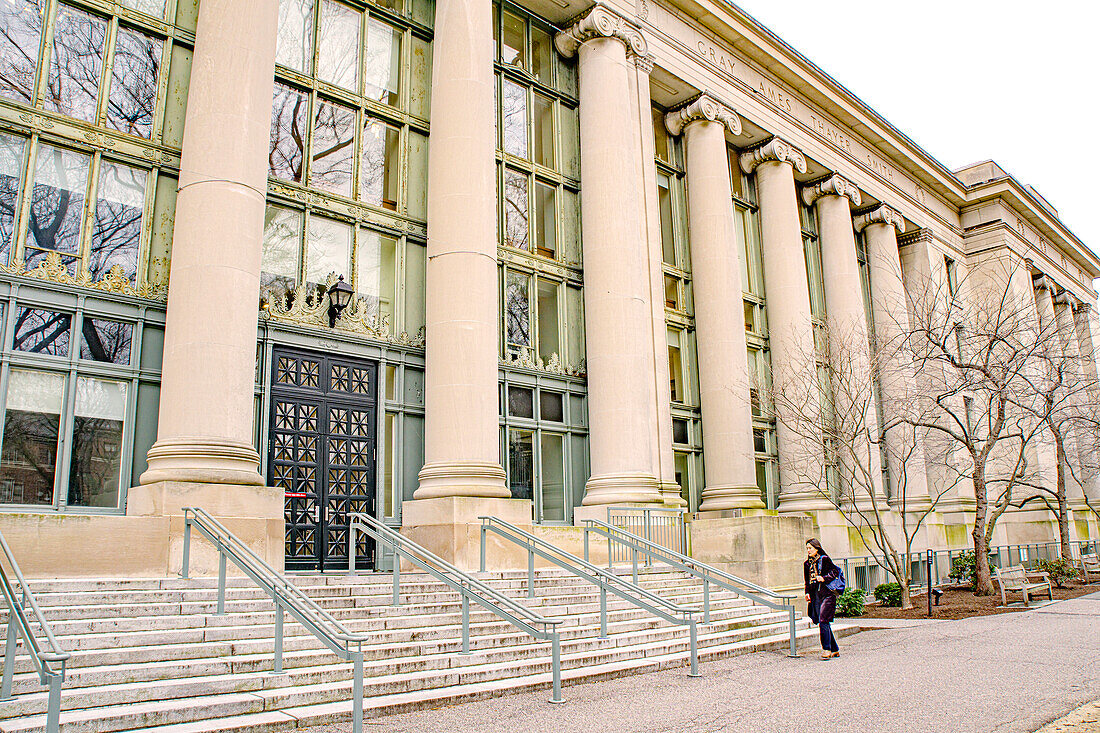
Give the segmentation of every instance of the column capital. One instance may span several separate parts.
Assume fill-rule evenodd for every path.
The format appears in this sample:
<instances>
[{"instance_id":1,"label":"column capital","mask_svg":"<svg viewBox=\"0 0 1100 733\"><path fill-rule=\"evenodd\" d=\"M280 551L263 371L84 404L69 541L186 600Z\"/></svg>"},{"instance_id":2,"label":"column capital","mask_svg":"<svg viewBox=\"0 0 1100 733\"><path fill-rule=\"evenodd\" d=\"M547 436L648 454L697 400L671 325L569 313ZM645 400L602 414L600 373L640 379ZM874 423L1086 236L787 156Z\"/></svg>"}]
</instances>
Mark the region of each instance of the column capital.
<instances>
[{"instance_id":1,"label":"column capital","mask_svg":"<svg viewBox=\"0 0 1100 733\"><path fill-rule=\"evenodd\" d=\"M1083 301L1079 301L1074 309L1074 313L1079 313L1084 315L1088 315L1094 308L1093 304L1088 302Z\"/></svg>"},{"instance_id":2,"label":"column capital","mask_svg":"<svg viewBox=\"0 0 1100 733\"><path fill-rule=\"evenodd\" d=\"M825 196L835 196L848 198L853 206L859 206L861 202L861 196L857 186L839 174L834 172L829 177L822 179L802 188L802 198L807 206L811 206L819 199Z\"/></svg>"},{"instance_id":3,"label":"column capital","mask_svg":"<svg viewBox=\"0 0 1100 733\"><path fill-rule=\"evenodd\" d=\"M898 234L904 234L905 227L904 217L895 209L886 204L880 204L876 207L860 213L854 218L854 224L856 231L862 232L867 227L874 224L881 224L894 227Z\"/></svg>"},{"instance_id":4,"label":"column capital","mask_svg":"<svg viewBox=\"0 0 1100 733\"><path fill-rule=\"evenodd\" d=\"M735 136L741 134L742 128L740 119L736 112L706 91L703 92L679 106L665 116L665 127L674 136L680 135L689 124L696 121L707 121L718 122L728 129Z\"/></svg>"},{"instance_id":5,"label":"column capital","mask_svg":"<svg viewBox=\"0 0 1100 733\"><path fill-rule=\"evenodd\" d=\"M1056 305L1068 306L1072 309L1076 309L1079 301L1070 291L1064 289L1054 295L1053 300Z\"/></svg>"},{"instance_id":6,"label":"column capital","mask_svg":"<svg viewBox=\"0 0 1100 733\"><path fill-rule=\"evenodd\" d=\"M593 7L573 20L569 28L556 34L554 44L559 53L568 58L576 54L578 49L584 42L596 38L615 38L621 41L632 55L639 57L649 56L646 39L637 26L627 19L602 3L596 3Z\"/></svg>"},{"instance_id":7,"label":"column capital","mask_svg":"<svg viewBox=\"0 0 1100 733\"><path fill-rule=\"evenodd\" d=\"M1046 275L1042 273L1036 273L1032 275L1032 282L1034 290L1045 290L1049 291L1053 294L1055 291L1055 286L1051 279Z\"/></svg>"},{"instance_id":8,"label":"column capital","mask_svg":"<svg viewBox=\"0 0 1100 733\"><path fill-rule=\"evenodd\" d=\"M655 64L655 55L647 53L642 55L634 54L632 58L637 69L646 74L651 74Z\"/></svg>"},{"instance_id":9,"label":"column capital","mask_svg":"<svg viewBox=\"0 0 1100 733\"><path fill-rule=\"evenodd\" d=\"M761 164L767 162L786 162L790 164L801 173L805 173L807 169L804 155L801 151L789 143L776 136L767 142L742 153L739 158L740 166L745 173L751 173Z\"/></svg>"}]
</instances>

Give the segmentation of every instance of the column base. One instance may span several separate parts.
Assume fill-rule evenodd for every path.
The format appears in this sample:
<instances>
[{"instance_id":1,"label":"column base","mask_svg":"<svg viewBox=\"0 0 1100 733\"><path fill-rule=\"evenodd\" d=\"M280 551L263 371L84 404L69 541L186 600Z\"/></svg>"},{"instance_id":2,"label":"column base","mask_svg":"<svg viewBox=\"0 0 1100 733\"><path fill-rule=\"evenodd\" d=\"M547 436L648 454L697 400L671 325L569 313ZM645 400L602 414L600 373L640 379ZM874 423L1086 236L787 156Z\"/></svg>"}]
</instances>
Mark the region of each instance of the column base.
<instances>
[{"instance_id":1,"label":"column base","mask_svg":"<svg viewBox=\"0 0 1100 733\"><path fill-rule=\"evenodd\" d=\"M416 500L446 497L465 497L510 498L510 492L506 482L506 473L499 463L481 462L437 462L425 464L418 475L419 485L413 496Z\"/></svg>"},{"instance_id":2,"label":"column base","mask_svg":"<svg viewBox=\"0 0 1100 733\"><path fill-rule=\"evenodd\" d=\"M259 471L259 456L252 444L195 437L158 440L148 452L148 468L139 478L140 485L146 485L162 482L174 482L252 485L264 485L264 480Z\"/></svg>"},{"instance_id":3,"label":"column base","mask_svg":"<svg viewBox=\"0 0 1100 733\"><path fill-rule=\"evenodd\" d=\"M661 500L666 506L676 508L682 508L687 506L687 502L682 497L680 485L674 482L665 482L659 482L659 489Z\"/></svg>"},{"instance_id":4,"label":"column base","mask_svg":"<svg viewBox=\"0 0 1100 733\"><path fill-rule=\"evenodd\" d=\"M706 486L702 492L702 500L698 511L718 511L734 509L749 509L754 510L766 508L760 496L760 490L756 485L732 486Z\"/></svg>"},{"instance_id":5,"label":"column base","mask_svg":"<svg viewBox=\"0 0 1100 733\"><path fill-rule=\"evenodd\" d=\"M480 569L481 516L497 517L528 532L533 530L533 501L523 499L461 496L443 496L431 498L417 498L403 503L401 534L466 572ZM527 551L493 533L486 533L486 570L527 569Z\"/></svg>"},{"instance_id":6,"label":"column base","mask_svg":"<svg viewBox=\"0 0 1100 733\"><path fill-rule=\"evenodd\" d=\"M582 504L586 506L628 503L650 504L661 503L662 499L659 481L652 475L640 473L618 473L592 477L586 482L585 495Z\"/></svg>"},{"instance_id":7,"label":"column base","mask_svg":"<svg viewBox=\"0 0 1100 733\"><path fill-rule=\"evenodd\" d=\"M793 493L785 496L780 494L778 510L779 514L808 513L835 510L835 506L830 501L815 493Z\"/></svg>"}]
</instances>

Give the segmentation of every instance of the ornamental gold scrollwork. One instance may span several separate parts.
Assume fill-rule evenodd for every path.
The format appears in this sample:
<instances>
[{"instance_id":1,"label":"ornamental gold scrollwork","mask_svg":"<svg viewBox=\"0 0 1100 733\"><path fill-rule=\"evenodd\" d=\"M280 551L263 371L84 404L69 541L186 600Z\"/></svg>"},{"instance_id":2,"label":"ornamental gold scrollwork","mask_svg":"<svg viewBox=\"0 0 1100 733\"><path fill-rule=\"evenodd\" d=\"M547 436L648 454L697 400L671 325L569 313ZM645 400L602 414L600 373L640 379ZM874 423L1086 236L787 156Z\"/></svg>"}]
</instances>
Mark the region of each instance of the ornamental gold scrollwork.
<instances>
[{"instance_id":1,"label":"ornamental gold scrollwork","mask_svg":"<svg viewBox=\"0 0 1100 733\"><path fill-rule=\"evenodd\" d=\"M3 271L9 274L20 275L43 281L69 286L80 287L109 293L163 301L167 299L167 284L157 282L135 285L120 265L114 265L100 280L93 280L86 271L73 276L59 254L55 252L50 252L36 266L25 270L19 267L3 266Z\"/></svg>"},{"instance_id":2,"label":"ornamental gold scrollwork","mask_svg":"<svg viewBox=\"0 0 1100 733\"><path fill-rule=\"evenodd\" d=\"M572 367L564 364L556 352L550 355L549 359L545 361L540 357L535 356L532 349L528 347L521 347L518 353L507 354L501 361L504 366L524 369L562 376L586 377L586 365L584 360Z\"/></svg>"}]
</instances>

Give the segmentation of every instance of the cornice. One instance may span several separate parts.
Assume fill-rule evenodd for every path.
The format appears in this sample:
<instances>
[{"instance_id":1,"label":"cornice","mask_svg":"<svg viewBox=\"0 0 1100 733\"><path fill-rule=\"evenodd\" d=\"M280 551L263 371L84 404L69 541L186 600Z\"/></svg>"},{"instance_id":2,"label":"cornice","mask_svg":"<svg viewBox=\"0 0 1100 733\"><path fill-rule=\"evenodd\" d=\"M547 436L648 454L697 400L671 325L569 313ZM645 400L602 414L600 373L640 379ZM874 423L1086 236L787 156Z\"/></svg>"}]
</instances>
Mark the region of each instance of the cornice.
<instances>
[{"instance_id":1,"label":"cornice","mask_svg":"<svg viewBox=\"0 0 1100 733\"><path fill-rule=\"evenodd\" d=\"M835 196L848 198L852 206L858 207L861 202L861 196L857 186L836 172L828 177L815 182L802 188L802 198L807 206L811 206L819 199L825 196Z\"/></svg>"},{"instance_id":2,"label":"cornice","mask_svg":"<svg viewBox=\"0 0 1100 733\"><path fill-rule=\"evenodd\" d=\"M774 137L765 143L742 153L739 159L742 170L747 174L751 173L761 164L767 162L786 162L790 164L801 173L805 173L807 169L805 158L802 151L778 137Z\"/></svg>"},{"instance_id":3,"label":"cornice","mask_svg":"<svg viewBox=\"0 0 1100 733\"><path fill-rule=\"evenodd\" d=\"M679 136L689 124L696 121L708 121L720 123L735 136L740 135L742 130L741 120L734 110L717 99L708 92L704 91L692 99L668 113L665 117L665 127L674 136Z\"/></svg>"},{"instance_id":4,"label":"cornice","mask_svg":"<svg viewBox=\"0 0 1100 733\"><path fill-rule=\"evenodd\" d=\"M636 57L649 57L647 41L639 28L626 18L602 3L596 3L592 8L574 19L567 29L556 34L554 40L554 44L559 53L566 58L572 57L583 43L594 38L616 38L625 45L629 53Z\"/></svg>"},{"instance_id":5,"label":"cornice","mask_svg":"<svg viewBox=\"0 0 1100 733\"><path fill-rule=\"evenodd\" d=\"M904 234L906 225L903 216L895 209L886 204L881 204L873 209L858 214L854 219L854 226L856 230L861 232L870 225L881 224L894 227L899 235Z\"/></svg>"},{"instance_id":6,"label":"cornice","mask_svg":"<svg viewBox=\"0 0 1100 733\"><path fill-rule=\"evenodd\" d=\"M1053 301L1055 305L1067 306L1071 308L1071 311L1076 309L1079 302L1081 302L1069 291L1064 289L1053 295Z\"/></svg>"},{"instance_id":7,"label":"cornice","mask_svg":"<svg viewBox=\"0 0 1100 733\"><path fill-rule=\"evenodd\" d=\"M898 241L899 246L909 245L919 243L931 243L934 238L932 230L926 227L922 227L899 236Z\"/></svg>"}]
</instances>

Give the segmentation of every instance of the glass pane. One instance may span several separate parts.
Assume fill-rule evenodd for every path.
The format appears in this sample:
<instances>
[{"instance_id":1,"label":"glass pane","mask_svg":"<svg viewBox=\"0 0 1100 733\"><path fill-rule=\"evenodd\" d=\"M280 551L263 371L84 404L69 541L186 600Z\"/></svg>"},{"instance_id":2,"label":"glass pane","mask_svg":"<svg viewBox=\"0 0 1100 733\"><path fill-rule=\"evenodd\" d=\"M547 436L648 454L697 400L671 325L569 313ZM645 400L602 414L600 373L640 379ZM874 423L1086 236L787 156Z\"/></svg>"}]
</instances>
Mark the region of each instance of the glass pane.
<instances>
[{"instance_id":1,"label":"glass pane","mask_svg":"<svg viewBox=\"0 0 1100 733\"><path fill-rule=\"evenodd\" d=\"M755 317L755 304L748 302L743 302L745 330L748 332L753 332L756 330Z\"/></svg>"},{"instance_id":2,"label":"glass pane","mask_svg":"<svg viewBox=\"0 0 1100 733\"><path fill-rule=\"evenodd\" d=\"M395 280L397 239L369 230L360 230L356 258L356 281L354 286L357 293L365 299L371 316L381 318L386 317L392 327L395 310Z\"/></svg>"},{"instance_id":3,"label":"glass pane","mask_svg":"<svg viewBox=\"0 0 1100 733\"><path fill-rule=\"evenodd\" d=\"M533 432L524 430L509 430L509 486L512 498L517 499L533 499L533 492L534 473L533 466Z\"/></svg>"},{"instance_id":4,"label":"glass pane","mask_svg":"<svg viewBox=\"0 0 1100 733\"><path fill-rule=\"evenodd\" d=\"M509 386L508 391L508 415L516 417L534 418L533 397L533 390L526 388L513 386Z\"/></svg>"},{"instance_id":5,"label":"glass pane","mask_svg":"<svg viewBox=\"0 0 1100 733\"><path fill-rule=\"evenodd\" d=\"M670 143L668 133L664 123L665 113L661 110L657 108L652 108L652 126L654 131L655 149L655 153L656 157L667 162L671 162L670 152Z\"/></svg>"},{"instance_id":6,"label":"glass pane","mask_svg":"<svg viewBox=\"0 0 1100 733\"><path fill-rule=\"evenodd\" d=\"M557 215L555 202L556 198L556 188L540 182L536 184L536 195L535 199L537 228L536 252L544 257L555 258L557 249L556 240L556 229Z\"/></svg>"},{"instance_id":7,"label":"glass pane","mask_svg":"<svg viewBox=\"0 0 1100 733\"><path fill-rule=\"evenodd\" d=\"M126 383L80 377L77 382L68 494L68 504L75 506L118 507L121 472L122 439L126 410L127 387Z\"/></svg>"},{"instance_id":8,"label":"glass pane","mask_svg":"<svg viewBox=\"0 0 1100 733\"><path fill-rule=\"evenodd\" d=\"M503 36L501 46L501 59L503 63L515 65L521 67L525 67L525 39L526 33L524 20L506 12L503 15Z\"/></svg>"},{"instance_id":9,"label":"glass pane","mask_svg":"<svg viewBox=\"0 0 1100 733\"><path fill-rule=\"evenodd\" d=\"M680 485L681 492L681 496L688 505L689 511L692 507L690 493L689 457L686 453L674 452L674 460L675 482Z\"/></svg>"},{"instance_id":10,"label":"glass pane","mask_svg":"<svg viewBox=\"0 0 1100 733\"><path fill-rule=\"evenodd\" d=\"M46 109L91 122L95 121L98 93L101 76L103 50L107 24L104 20L75 9L62 5L58 9L55 24L49 77L45 102Z\"/></svg>"},{"instance_id":11,"label":"glass pane","mask_svg":"<svg viewBox=\"0 0 1100 733\"><path fill-rule=\"evenodd\" d=\"M279 0L279 20L277 40L276 61L285 67L309 74L312 68L313 28L313 0Z\"/></svg>"},{"instance_id":12,"label":"glass pane","mask_svg":"<svg viewBox=\"0 0 1100 733\"><path fill-rule=\"evenodd\" d=\"M22 307L17 312L14 329L13 350L60 356L68 356L72 314Z\"/></svg>"},{"instance_id":13,"label":"glass pane","mask_svg":"<svg viewBox=\"0 0 1100 733\"><path fill-rule=\"evenodd\" d=\"M675 243L673 232L673 217L671 183L670 178L666 175L658 175L659 206L663 255L663 261L667 264L676 266Z\"/></svg>"},{"instance_id":14,"label":"glass pane","mask_svg":"<svg viewBox=\"0 0 1100 733\"><path fill-rule=\"evenodd\" d=\"M688 421L684 419L673 419L673 442L681 444L689 444L689 438Z\"/></svg>"},{"instance_id":15,"label":"glass pane","mask_svg":"<svg viewBox=\"0 0 1100 733\"><path fill-rule=\"evenodd\" d=\"M154 114L157 100L158 78L163 42L140 33L119 27L112 69L112 78L107 109L107 126L117 130L148 139L152 136Z\"/></svg>"},{"instance_id":16,"label":"glass pane","mask_svg":"<svg viewBox=\"0 0 1100 733\"><path fill-rule=\"evenodd\" d=\"M401 36L398 30L380 21L370 18L368 26L365 77L365 96L391 106L396 106L398 102L400 70L400 50Z\"/></svg>"},{"instance_id":17,"label":"glass pane","mask_svg":"<svg viewBox=\"0 0 1100 733\"><path fill-rule=\"evenodd\" d=\"M126 365L130 364L133 324L110 320L86 317L83 320L80 359Z\"/></svg>"},{"instance_id":18,"label":"glass pane","mask_svg":"<svg viewBox=\"0 0 1100 733\"><path fill-rule=\"evenodd\" d=\"M308 121L309 100L308 95L284 84L275 83L273 98L272 123L270 134L269 159L269 175L289 181L302 182L305 145L308 133Z\"/></svg>"},{"instance_id":19,"label":"glass pane","mask_svg":"<svg viewBox=\"0 0 1100 733\"><path fill-rule=\"evenodd\" d=\"M559 115L562 128L560 142L562 153L563 173L575 179L579 178L579 123L576 109L561 105L559 109Z\"/></svg>"},{"instance_id":20,"label":"glass pane","mask_svg":"<svg viewBox=\"0 0 1100 733\"><path fill-rule=\"evenodd\" d=\"M89 158L85 155L40 144L35 165L35 182L32 190L31 215L27 225L29 230L28 247L32 246L75 255L79 253L80 233L87 181ZM26 255L26 265L32 268L45 254L28 249ZM71 270L75 272L75 259L67 259Z\"/></svg>"},{"instance_id":21,"label":"glass pane","mask_svg":"<svg viewBox=\"0 0 1100 733\"><path fill-rule=\"evenodd\" d=\"M538 325L538 336L539 356L547 362L554 355L561 356L558 307L558 283L546 281L540 279L538 283L538 301L537 305Z\"/></svg>"},{"instance_id":22,"label":"glass pane","mask_svg":"<svg viewBox=\"0 0 1100 733\"><path fill-rule=\"evenodd\" d=\"M561 243L564 262L578 266L581 262L581 250L579 238L579 210L577 194L568 189L562 189Z\"/></svg>"},{"instance_id":23,"label":"glass pane","mask_svg":"<svg viewBox=\"0 0 1100 733\"><path fill-rule=\"evenodd\" d=\"M543 432L540 437L541 453L541 492L542 520L547 521L565 521L566 517L564 454L562 435Z\"/></svg>"},{"instance_id":24,"label":"glass pane","mask_svg":"<svg viewBox=\"0 0 1100 733\"><path fill-rule=\"evenodd\" d=\"M356 123L356 113L352 110L322 99L317 104L311 153L310 185L344 196L352 197L354 155L354 139Z\"/></svg>"},{"instance_id":25,"label":"glass pane","mask_svg":"<svg viewBox=\"0 0 1100 733\"><path fill-rule=\"evenodd\" d=\"M505 152L524 158L528 158L527 101L527 93L525 88L505 79L503 86L502 110L503 118L504 140L504 148Z\"/></svg>"},{"instance_id":26,"label":"glass pane","mask_svg":"<svg viewBox=\"0 0 1100 733\"><path fill-rule=\"evenodd\" d=\"M524 174L511 170L506 170L505 177L505 226L504 245L524 250L529 250L528 193L528 177Z\"/></svg>"},{"instance_id":27,"label":"glass pane","mask_svg":"<svg viewBox=\"0 0 1100 733\"><path fill-rule=\"evenodd\" d=\"M554 52L553 53L550 35L541 29L532 28L532 73L542 84L550 86Z\"/></svg>"},{"instance_id":28,"label":"glass pane","mask_svg":"<svg viewBox=\"0 0 1100 733\"><path fill-rule=\"evenodd\" d=\"M376 120L368 119L365 123L361 146L360 175L360 200L390 210L396 210L398 202L400 157L399 153L400 131L396 128Z\"/></svg>"},{"instance_id":29,"label":"glass pane","mask_svg":"<svg viewBox=\"0 0 1100 733\"><path fill-rule=\"evenodd\" d=\"M513 272L508 272L505 303L506 309L506 340L510 346L527 347L531 346L530 332L530 324L529 275Z\"/></svg>"},{"instance_id":30,"label":"glass pane","mask_svg":"<svg viewBox=\"0 0 1100 733\"><path fill-rule=\"evenodd\" d=\"M563 395L559 393L542 390L540 393L540 419L553 422L564 422L563 407Z\"/></svg>"},{"instance_id":31,"label":"glass pane","mask_svg":"<svg viewBox=\"0 0 1100 733\"><path fill-rule=\"evenodd\" d=\"M425 300L426 248L424 244L406 240L405 247L405 264L404 318L403 329L413 336L425 325Z\"/></svg>"},{"instance_id":32,"label":"glass pane","mask_svg":"<svg viewBox=\"0 0 1100 733\"><path fill-rule=\"evenodd\" d=\"M8 265L14 231L15 217L22 171L25 139L0 132L0 265ZM0 0L1 8L4 0Z\"/></svg>"},{"instance_id":33,"label":"glass pane","mask_svg":"<svg viewBox=\"0 0 1100 733\"><path fill-rule=\"evenodd\" d=\"M91 243L87 265L88 273L93 281L99 281L114 268L128 281L135 281L142 228L142 220L148 171L104 160L101 163Z\"/></svg>"},{"instance_id":34,"label":"glass pane","mask_svg":"<svg viewBox=\"0 0 1100 733\"><path fill-rule=\"evenodd\" d=\"M678 288L679 279L665 274L664 280L665 306L674 310L680 308L679 287Z\"/></svg>"},{"instance_id":35,"label":"glass pane","mask_svg":"<svg viewBox=\"0 0 1100 733\"><path fill-rule=\"evenodd\" d=\"M59 374L12 369L9 378L2 449L0 453L0 503L52 505L61 409L64 397L65 377Z\"/></svg>"},{"instance_id":36,"label":"glass pane","mask_svg":"<svg viewBox=\"0 0 1100 733\"><path fill-rule=\"evenodd\" d=\"M754 428L753 431L754 447L754 451L760 453L768 453L768 443L765 430L761 428Z\"/></svg>"},{"instance_id":37,"label":"glass pane","mask_svg":"<svg viewBox=\"0 0 1100 733\"><path fill-rule=\"evenodd\" d=\"M117 0L121 4L157 18L163 18L165 13L165 4L164 0Z\"/></svg>"},{"instance_id":38,"label":"glass pane","mask_svg":"<svg viewBox=\"0 0 1100 733\"><path fill-rule=\"evenodd\" d=\"M384 450L382 463L383 477L383 516L390 518L395 517L394 482L394 473L396 452L395 439L395 426L396 414L387 412L385 418Z\"/></svg>"},{"instance_id":39,"label":"glass pane","mask_svg":"<svg viewBox=\"0 0 1100 733\"><path fill-rule=\"evenodd\" d=\"M0 28L4 29L0 36L0 96L26 104L32 104L42 24L42 14L39 2L24 0L0 0Z\"/></svg>"},{"instance_id":40,"label":"glass pane","mask_svg":"<svg viewBox=\"0 0 1100 733\"><path fill-rule=\"evenodd\" d=\"M322 80L352 91L358 92L359 51L360 47L360 33L362 14L354 9L331 0L322 0L318 39L317 77Z\"/></svg>"},{"instance_id":41,"label":"glass pane","mask_svg":"<svg viewBox=\"0 0 1100 733\"><path fill-rule=\"evenodd\" d=\"M426 220L427 167L428 159L428 138L422 134L409 130L408 135L409 140L407 182L407 210L410 217Z\"/></svg>"},{"instance_id":42,"label":"glass pane","mask_svg":"<svg viewBox=\"0 0 1100 733\"><path fill-rule=\"evenodd\" d=\"M681 351L679 344L679 333L669 332L669 338L668 353L670 377L670 395L673 402L684 402L684 394L683 373Z\"/></svg>"},{"instance_id":43,"label":"glass pane","mask_svg":"<svg viewBox=\"0 0 1100 733\"><path fill-rule=\"evenodd\" d=\"M305 279L307 284L317 288L319 292L327 290L329 286L328 279L329 275L342 276L350 283L350 266L352 227L336 221L314 216L309 221L307 242Z\"/></svg>"},{"instance_id":44,"label":"glass pane","mask_svg":"<svg viewBox=\"0 0 1100 733\"><path fill-rule=\"evenodd\" d=\"M261 279L261 291L284 295L297 283L302 223L302 215L298 212L280 207L268 206L265 212L265 222Z\"/></svg>"},{"instance_id":45,"label":"glass pane","mask_svg":"<svg viewBox=\"0 0 1100 733\"><path fill-rule=\"evenodd\" d=\"M411 74L412 74L410 95L409 110L412 114L425 118L429 117L432 52L430 43L413 35L411 43L412 47Z\"/></svg>"},{"instance_id":46,"label":"glass pane","mask_svg":"<svg viewBox=\"0 0 1100 733\"><path fill-rule=\"evenodd\" d=\"M554 143L553 104L550 99L535 93L534 100L534 145L535 163L554 169L556 165L554 150Z\"/></svg>"}]
</instances>

